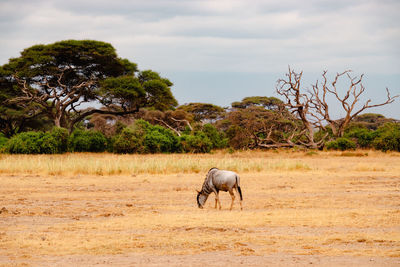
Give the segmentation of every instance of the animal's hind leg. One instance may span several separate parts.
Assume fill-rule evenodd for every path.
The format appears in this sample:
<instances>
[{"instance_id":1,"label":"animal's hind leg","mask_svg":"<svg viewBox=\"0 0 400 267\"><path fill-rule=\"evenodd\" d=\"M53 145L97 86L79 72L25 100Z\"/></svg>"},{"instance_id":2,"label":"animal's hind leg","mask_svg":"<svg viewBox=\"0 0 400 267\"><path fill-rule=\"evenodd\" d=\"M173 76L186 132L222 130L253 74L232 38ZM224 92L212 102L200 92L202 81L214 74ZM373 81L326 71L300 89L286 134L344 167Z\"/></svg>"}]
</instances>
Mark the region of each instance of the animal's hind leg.
<instances>
[{"instance_id":1,"label":"animal's hind leg","mask_svg":"<svg viewBox=\"0 0 400 267\"><path fill-rule=\"evenodd\" d=\"M232 210L234 201L235 200L235 196L233 192L233 190L229 190L229 194L231 195L232 201L231 203L230 210Z\"/></svg>"}]
</instances>

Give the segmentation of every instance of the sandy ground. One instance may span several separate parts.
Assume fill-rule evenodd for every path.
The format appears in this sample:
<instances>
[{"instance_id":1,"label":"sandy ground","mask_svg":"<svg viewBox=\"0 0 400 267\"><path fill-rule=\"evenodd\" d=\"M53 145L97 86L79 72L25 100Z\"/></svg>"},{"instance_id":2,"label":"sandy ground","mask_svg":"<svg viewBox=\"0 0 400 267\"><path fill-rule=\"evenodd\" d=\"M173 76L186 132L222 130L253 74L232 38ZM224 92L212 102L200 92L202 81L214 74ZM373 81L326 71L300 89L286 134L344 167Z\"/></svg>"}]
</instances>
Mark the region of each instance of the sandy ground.
<instances>
[{"instance_id":1,"label":"sandy ground","mask_svg":"<svg viewBox=\"0 0 400 267\"><path fill-rule=\"evenodd\" d=\"M400 260L376 257L332 256L310 255L292 255L276 254L265 256L240 256L225 252L217 252L213 253L208 253L189 255L177 255L153 256L138 254L108 255L97 256L89 255L74 255L54 257L39 258L35 259L33 258L28 261L14 261L4 265L15 266L74 266L325 266L329 267L344 266L399 266Z\"/></svg>"},{"instance_id":2,"label":"sandy ground","mask_svg":"<svg viewBox=\"0 0 400 267\"><path fill-rule=\"evenodd\" d=\"M400 266L400 175L393 174L387 166L376 168L378 159L372 159L376 170L350 168L357 159L349 158L333 168L312 168L242 174L243 212L235 202L234 210L229 211L230 197L225 193L221 194L222 210L214 210L214 197L210 196L203 210L198 209L195 202L195 189L199 189L204 178L204 174L97 176L80 176L12 175L4 174L0 176L0 266L223 266ZM396 157L391 164L400 162Z\"/></svg>"}]
</instances>

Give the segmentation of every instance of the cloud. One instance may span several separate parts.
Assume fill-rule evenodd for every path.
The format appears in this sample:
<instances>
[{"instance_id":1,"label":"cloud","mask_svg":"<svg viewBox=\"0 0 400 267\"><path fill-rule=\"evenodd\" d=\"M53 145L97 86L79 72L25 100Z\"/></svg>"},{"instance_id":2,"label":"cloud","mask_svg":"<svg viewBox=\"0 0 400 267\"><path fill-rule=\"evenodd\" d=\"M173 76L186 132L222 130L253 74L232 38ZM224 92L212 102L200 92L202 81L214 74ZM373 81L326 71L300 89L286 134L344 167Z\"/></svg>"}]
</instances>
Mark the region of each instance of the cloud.
<instances>
[{"instance_id":1,"label":"cloud","mask_svg":"<svg viewBox=\"0 0 400 267\"><path fill-rule=\"evenodd\" d=\"M229 73L253 73L254 75L240 75L245 79L264 73L272 75L285 73L288 65L308 73L319 74L324 68L334 72L350 69L369 75L390 75L384 77L392 77L390 84L396 84L392 78L400 76L400 22L397 14L400 9L400 2L396 0L323 0L298 1L294 0L149 0L145 1L139 0L68 0L38 0L34 1L22 0L2 0L0 4L0 61L3 65L11 57L15 57L25 48L38 43L48 43L68 39L93 39L109 42L116 48L119 55L137 63L141 69L153 69L162 73L174 73L179 80L187 72L208 74L218 72L226 79ZM223 82L215 82L218 77L214 75L208 80L223 85Z\"/></svg>"},{"instance_id":2,"label":"cloud","mask_svg":"<svg viewBox=\"0 0 400 267\"><path fill-rule=\"evenodd\" d=\"M148 1L75 1L44 1L6 1L1 3L2 20L0 25L6 48L0 55L3 62L8 58L6 53L16 56L14 50L11 54L9 49L25 45L74 38L91 38L110 42L120 50L124 56L132 59L139 58L144 64L171 68L175 70L182 69L224 71L272 71L275 67L281 68L289 64L303 65L305 69L315 70L325 66L336 68L348 65L374 72L400 72L398 67L400 31L396 10L400 10L400 4L395 1L314 1L301 2L288 0L278 1L211 0L201 1L156 0ZM373 64L366 67L365 63L377 61L385 64L378 66ZM157 55L169 62L159 64ZM13 12L17 7L20 12Z\"/></svg>"}]
</instances>

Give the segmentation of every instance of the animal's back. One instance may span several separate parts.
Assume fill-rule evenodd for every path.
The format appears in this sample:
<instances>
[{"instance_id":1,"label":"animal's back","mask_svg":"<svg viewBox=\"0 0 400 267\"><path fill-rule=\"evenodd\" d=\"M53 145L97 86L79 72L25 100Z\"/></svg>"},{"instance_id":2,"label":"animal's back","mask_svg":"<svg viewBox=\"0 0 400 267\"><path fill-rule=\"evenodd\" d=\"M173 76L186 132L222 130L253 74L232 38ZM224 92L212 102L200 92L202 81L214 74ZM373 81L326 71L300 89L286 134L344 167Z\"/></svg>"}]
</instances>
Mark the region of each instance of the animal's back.
<instances>
[{"instance_id":1,"label":"animal's back","mask_svg":"<svg viewBox=\"0 0 400 267\"><path fill-rule=\"evenodd\" d=\"M234 187L237 182L239 186L239 178L237 174L235 172L226 170L217 170L213 175L213 183L215 187L216 187L220 190L226 191L230 188Z\"/></svg>"}]
</instances>

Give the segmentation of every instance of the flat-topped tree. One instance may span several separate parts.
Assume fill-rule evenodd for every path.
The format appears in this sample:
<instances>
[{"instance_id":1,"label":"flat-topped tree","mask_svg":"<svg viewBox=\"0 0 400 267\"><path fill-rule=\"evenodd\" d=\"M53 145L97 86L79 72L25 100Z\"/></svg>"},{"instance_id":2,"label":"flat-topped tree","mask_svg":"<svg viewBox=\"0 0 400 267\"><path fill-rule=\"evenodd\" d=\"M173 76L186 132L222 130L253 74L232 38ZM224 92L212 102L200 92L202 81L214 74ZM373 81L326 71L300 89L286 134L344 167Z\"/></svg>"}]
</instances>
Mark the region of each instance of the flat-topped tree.
<instances>
[{"instance_id":1,"label":"flat-topped tree","mask_svg":"<svg viewBox=\"0 0 400 267\"><path fill-rule=\"evenodd\" d=\"M224 120L218 123L218 127L224 129L230 138L230 145L236 149L243 148L271 148L294 147L304 134L301 128L302 126L301 122L286 109L284 103L280 100L274 97L258 96L246 97L241 101L234 102L231 104L233 108L226 116Z\"/></svg>"},{"instance_id":2,"label":"flat-topped tree","mask_svg":"<svg viewBox=\"0 0 400 267\"><path fill-rule=\"evenodd\" d=\"M247 97L243 98L241 102L237 101L231 104L233 108L239 108L244 109L253 106L260 106L266 108L264 109L272 110L276 110L284 108L284 102L279 99L274 97L258 96L250 96L252 97Z\"/></svg>"},{"instance_id":3,"label":"flat-topped tree","mask_svg":"<svg viewBox=\"0 0 400 267\"><path fill-rule=\"evenodd\" d=\"M202 123L214 121L224 116L225 114L225 109L219 106L207 103L190 103L188 104L182 105L177 108L178 110L182 110L188 113L193 115L193 117L194 121L199 122L204 122Z\"/></svg>"},{"instance_id":4,"label":"flat-topped tree","mask_svg":"<svg viewBox=\"0 0 400 267\"><path fill-rule=\"evenodd\" d=\"M174 107L177 103L170 90L171 82L164 78L160 77L158 73L151 71L138 72L137 65L126 59L119 58L111 44L103 42L90 40L68 40L46 45L36 45L22 51L20 57L10 59L8 64L2 66L2 78L18 86L20 92L18 96L7 100L8 104L12 103L24 106L33 103L40 107L41 111L53 121L55 126L67 128L71 131L76 123L95 113L121 115L135 113L142 107L153 107L163 109ZM141 79L142 73L146 73L146 79ZM87 108L90 104L97 108Z\"/></svg>"}]
</instances>

